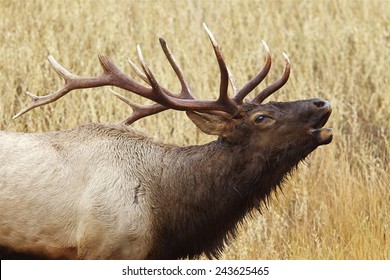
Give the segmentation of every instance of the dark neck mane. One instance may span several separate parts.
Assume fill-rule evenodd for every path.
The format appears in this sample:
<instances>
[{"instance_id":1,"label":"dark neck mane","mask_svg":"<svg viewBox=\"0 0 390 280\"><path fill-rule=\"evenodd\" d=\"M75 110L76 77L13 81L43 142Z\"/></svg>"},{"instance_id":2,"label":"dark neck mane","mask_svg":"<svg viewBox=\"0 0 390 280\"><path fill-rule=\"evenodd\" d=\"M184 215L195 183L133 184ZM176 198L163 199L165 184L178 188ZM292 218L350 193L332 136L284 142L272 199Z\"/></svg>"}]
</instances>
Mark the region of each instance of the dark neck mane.
<instances>
[{"instance_id":1,"label":"dark neck mane","mask_svg":"<svg viewBox=\"0 0 390 280\"><path fill-rule=\"evenodd\" d=\"M238 226L244 221L246 216L255 208L259 209L273 191L282 183L284 179L291 171L308 154L299 154L299 150L303 151L306 149L291 149L268 155L250 152L245 146L222 145L218 140L202 146L193 146L181 148L173 148L169 156L169 160L162 177L160 191L156 203L158 211L155 216L154 224L156 239L155 249L148 257L152 259L158 259L163 257L171 259L180 258L195 258L204 253L210 258L218 258L224 246L230 238L234 238Z\"/></svg>"}]
</instances>

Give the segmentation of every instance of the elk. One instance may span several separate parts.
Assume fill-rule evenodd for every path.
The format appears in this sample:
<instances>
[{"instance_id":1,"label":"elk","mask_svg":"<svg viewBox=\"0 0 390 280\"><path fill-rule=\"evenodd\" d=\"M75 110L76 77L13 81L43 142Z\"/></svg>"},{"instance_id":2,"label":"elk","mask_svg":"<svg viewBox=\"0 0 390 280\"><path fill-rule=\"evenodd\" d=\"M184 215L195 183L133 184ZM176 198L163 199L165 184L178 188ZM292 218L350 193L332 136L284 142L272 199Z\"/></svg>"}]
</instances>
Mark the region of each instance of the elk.
<instances>
[{"instance_id":1,"label":"elk","mask_svg":"<svg viewBox=\"0 0 390 280\"><path fill-rule=\"evenodd\" d=\"M118 124L87 124L65 131L36 133L0 132L0 254L4 258L85 259L166 259L197 258L203 254L210 258L218 258L226 244L235 237L239 225L248 215L266 204L271 194L278 189L297 165L319 146L331 143L333 130L324 127L331 113L331 104L320 98L290 102L271 102L263 104L264 100L286 83L290 74L290 60L284 52L285 67L282 77L265 88L251 100L247 96L266 78L271 66L271 57L269 49L264 41L265 57L264 67L241 89L227 67L218 44L209 29L204 25L216 56L220 72L219 97L215 100L199 100L192 94L187 80L164 40L160 39L161 47L182 86L178 94L165 88L158 82L145 60L139 46L137 50L142 68L129 61L138 79L125 75L107 56L98 55L104 73L96 77L82 77L74 75L49 56L52 67L65 81L64 87L45 96L37 96L28 92L32 102L14 117L18 117L32 109L55 101L75 89L111 86L126 90L155 102L151 105L140 105L112 90L114 95L132 108L132 114ZM217 136L215 140L204 145L180 146L164 144L128 126L138 120L168 109L185 111L189 119L204 133ZM227 90L230 83L235 96L230 97Z\"/></svg>"}]
</instances>

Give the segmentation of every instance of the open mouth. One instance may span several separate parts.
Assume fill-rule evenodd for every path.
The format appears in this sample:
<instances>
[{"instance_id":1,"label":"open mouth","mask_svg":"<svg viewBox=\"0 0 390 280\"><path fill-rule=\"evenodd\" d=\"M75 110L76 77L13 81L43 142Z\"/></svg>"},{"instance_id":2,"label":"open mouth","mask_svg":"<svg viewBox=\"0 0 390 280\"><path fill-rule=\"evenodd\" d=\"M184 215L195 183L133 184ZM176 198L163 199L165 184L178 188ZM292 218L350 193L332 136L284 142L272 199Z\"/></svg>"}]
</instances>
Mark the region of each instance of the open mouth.
<instances>
[{"instance_id":1,"label":"open mouth","mask_svg":"<svg viewBox=\"0 0 390 280\"><path fill-rule=\"evenodd\" d=\"M319 145L323 145L328 144L332 141L333 137L333 132L332 128L323 128L324 124L325 125L329 118L331 114L331 110L329 107L329 109L321 118L318 122L314 124L312 128L310 128L310 133L317 141Z\"/></svg>"},{"instance_id":2,"label":"open mouth","mask_svg":"<svg viewBox=\"0 0 390 280\"><path fill-rule=\"evenodd\" d=\"M331 114L331 111L329 110L313 127L313 129L320 129L325 125L329 118Z\"/></svg>"}]
</instances>

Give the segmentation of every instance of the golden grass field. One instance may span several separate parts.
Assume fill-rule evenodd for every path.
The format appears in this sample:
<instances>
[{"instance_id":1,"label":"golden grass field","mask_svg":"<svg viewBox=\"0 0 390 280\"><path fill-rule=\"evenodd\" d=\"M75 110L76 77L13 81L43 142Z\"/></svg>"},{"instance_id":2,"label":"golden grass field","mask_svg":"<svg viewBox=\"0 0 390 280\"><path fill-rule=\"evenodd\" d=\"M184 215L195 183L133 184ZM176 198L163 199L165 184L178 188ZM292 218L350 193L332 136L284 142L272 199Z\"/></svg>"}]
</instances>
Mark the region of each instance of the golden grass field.
<instances>
[{"instance_id":1,"label":"golden grass field","mask_svg":"<svg viewBox=\"0 0 390 280\"><path fill-rule=\"evenodd\" d=\"M390 11L390 1L204 1L90 1L16 1L0 0L0 47L0 130L29 132L63 130L90 122L115 123L126 117L132 110L111 95L107 88L102 88L73 92L57 102L32 111L15 120L10 118L29 102L24 92L29 91L39 95L44 95L62 86L62 81L52 69L46 58L50 54L69 70L80 75L99 75L101 70L97 58L98 53L109 55L120 68L133 76L127 57L137 61L136 45L140 43L145 57L158 79L167 88L179 90L180 86L158 43L158 37L164 37L189 79L193 90L201 99L214 98L218 95L219 77L218 67L202 23L206 22L223 49L225 60L241 86L263 66L263 52L260 41L265 39L271 50L274 63L268 78L256 92L282 75L284 65L282 51L288 54L292 63L291 78L284 88L268 99L287 101L320 97L331 101L334 109L328 125L334 128L334 141L329 145L319 147L280 190L262 215L256 214L243 225L236 241L232 242L223 255L223 259L390 259ZM136 123L132 126L142 127L166 142L182 145L204 143L213 139L197 130L182 112L165 112ZM134 101L145 102L136 96Z\"/></svg>"}]
</instances>

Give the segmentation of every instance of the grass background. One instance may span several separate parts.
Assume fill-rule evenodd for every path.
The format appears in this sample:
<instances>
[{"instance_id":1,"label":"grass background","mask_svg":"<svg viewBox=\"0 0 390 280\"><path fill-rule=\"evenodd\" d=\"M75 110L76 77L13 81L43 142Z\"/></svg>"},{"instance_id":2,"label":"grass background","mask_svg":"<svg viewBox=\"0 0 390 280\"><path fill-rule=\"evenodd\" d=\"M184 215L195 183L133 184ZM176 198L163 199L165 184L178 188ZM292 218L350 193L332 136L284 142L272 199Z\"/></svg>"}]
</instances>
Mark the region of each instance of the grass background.
<instances>
[{"instance_id":1,"label":"grass background","mask_svg":"<svg viewBox=\"0 0 390 280\"><path fill-rule=\"evenodd\" d=\"M292 75L286 86L268 99L284 101L320 97L331 101L334 108L329 124L334 128L334 141L329 145L320 147L289 181L282 192L277 193L269 207L261 216L257 214L242 226L238 239L228 246L223 258L230 259L390 259L390 167L389 139L390 99L389 73L390 67L390 1L209 1L90 1L44 1L0 0L0 129L16 131L43 131L62 130L90 122L118 122L130 114L130 108L115 98L104 88L74 92L53 104L32 111L12 122L11 117L29 101L24 92L29 91L39 95L44 95L62 86L62 81L51 68L46 58L50 54L73 73L81 75L97 75L101 72L97 58L98 53L110 56L122 70L133 75L126 61L128 57L136 61L136 43L141 45L144 55L159 81L168 88L179 91L180 86L158 43L158 37L164 37L185 72L193 90L201 98L215 98L218 92L219 74L213 52L201 24L205 21L222 47L226 61L241 86L263 65L263 52L260 42L261 38L267 42L273 55L273 66L266 81L255 93L281 75L284 63L281 52L285 50L292 62ZM134 127L141 127L160 137L162 141L181 145L203 143L214 139L199 132L183 113L168 111L135 123ZM133 100L144 103L140 98L134 96Z\"/></svg>"}]
</instances>

